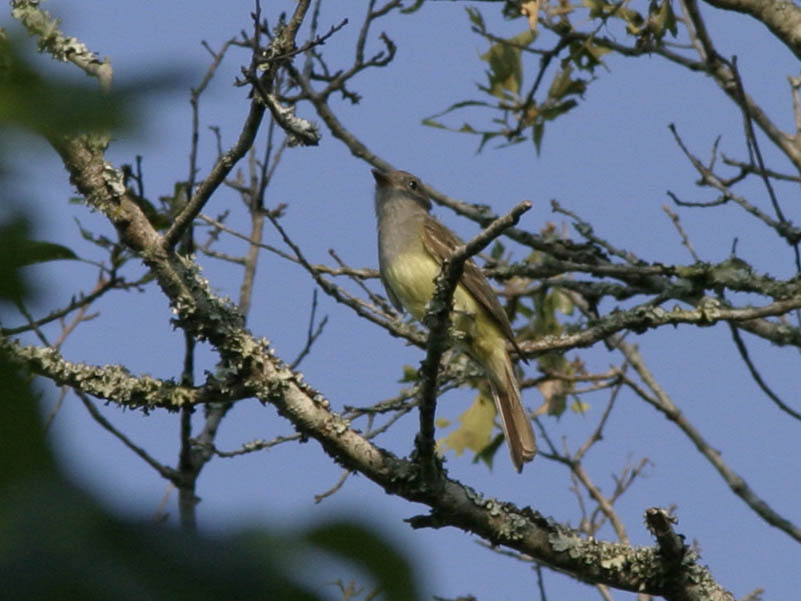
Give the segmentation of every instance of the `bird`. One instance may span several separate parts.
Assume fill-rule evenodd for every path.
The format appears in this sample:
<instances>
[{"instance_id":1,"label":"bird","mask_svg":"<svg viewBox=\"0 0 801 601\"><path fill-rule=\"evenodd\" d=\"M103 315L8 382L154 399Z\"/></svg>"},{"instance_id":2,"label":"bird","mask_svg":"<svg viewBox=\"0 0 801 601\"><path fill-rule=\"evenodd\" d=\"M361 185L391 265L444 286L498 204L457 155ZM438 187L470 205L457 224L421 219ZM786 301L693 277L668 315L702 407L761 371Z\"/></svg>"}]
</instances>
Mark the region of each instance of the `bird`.
<instances>
[{"instance_id":1,"label":"bird","mask_svg":"<svg viewBox=\"0 0 801 601\"><path fill-rule=\"evenodd\" d=\"M421 181L409 172L397 170L387 171L372 169L375 182L375 209L377 220L379 270L381 281L392 304L400 311L405 310L422 322L427 306L435 291L435 280L443 263L462 243L459 237L431 215L431 200ZM483 274L472 260L467 260L453 296L452 326L457 332L456 345L482 367L487 377L514 467L518 472L536 455L536 443L531 423L522 405L519 385L507 346L507 340L519 352L509 320L495 293Z\"/></svg>"}]
</instances>

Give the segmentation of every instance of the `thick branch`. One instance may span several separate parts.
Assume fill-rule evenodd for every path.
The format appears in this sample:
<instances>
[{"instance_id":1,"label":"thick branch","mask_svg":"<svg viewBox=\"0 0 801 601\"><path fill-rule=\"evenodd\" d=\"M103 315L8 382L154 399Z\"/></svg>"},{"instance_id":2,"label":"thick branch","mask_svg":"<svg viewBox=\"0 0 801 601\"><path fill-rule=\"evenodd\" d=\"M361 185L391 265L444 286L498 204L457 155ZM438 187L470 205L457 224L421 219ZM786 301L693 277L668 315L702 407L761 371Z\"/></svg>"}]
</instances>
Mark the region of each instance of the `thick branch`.
<instances>
[{"instance_id":1,"label":"thick branch","mask_svg":"<svg viewBox=\"0 0 801 601\"><path fill-rule=\"evenodd\" d=\"M625 331L643 332L656 327L686 323L701 326L708 326L723 321L748 323L763 317L782 315L790 311L801 308L801 298L778 301L761 307L741 308L727 308L716 299L706 296L695 309L682 309L677 307L670 311L649 305L642 305L628 311L611 314L594 322L587 328L577 333L560 336L548 336L521 344L521 348L527 356L548 350L567 349L589 346L615 333Z\"/></svg>"},{"instance_id":2,"label":"thick branch","mask_svg":"<svg viewBox=\"0 0 801 601\"><path fill-rule=\"evenodd\" d=\"M49 379L58 385L70 386L81 392L133 408L148 408L161 407L175 410L184 405L192 405L216 399L208 389L181 386L170 380L163 380L145 375L135 376L122 366L116 365L95 366L67 361L56 349L33 346L25 346L5 338L0 338L0 350L7 353L17 364L31 372Z\"/></svg>"},{"instance_id":3,"label":"thick branch","mask_svg":"<svg viewBox=\"0 0 801 601\"><path fill-rule=\"evenodd\" d=\"M719 8L747 14L762 22L776 37L784 43L797 58L801 59L801 9L793 2L781 0L705 0L706 3Z\"/></svg>"},{"instance_id":4,"label":"thick branch","mask_svg":"<svg viewBox=\"0 0 801 601\"><path fill-rule=\"evenodd\" d=\"M745 93L728 61L723 60L715 48L699 10L695 0L683 0L691 24L690 35L695 35L701 44L703 61L701 69L713 76L716 82L728 97L748 116L753 119L768 137L793 163L797 169L801 170L801 148L795 139L784 132L773 122L752 97ZM752 4L749 0L736 0L732 3Z\"/></svg>"}]
</instances>

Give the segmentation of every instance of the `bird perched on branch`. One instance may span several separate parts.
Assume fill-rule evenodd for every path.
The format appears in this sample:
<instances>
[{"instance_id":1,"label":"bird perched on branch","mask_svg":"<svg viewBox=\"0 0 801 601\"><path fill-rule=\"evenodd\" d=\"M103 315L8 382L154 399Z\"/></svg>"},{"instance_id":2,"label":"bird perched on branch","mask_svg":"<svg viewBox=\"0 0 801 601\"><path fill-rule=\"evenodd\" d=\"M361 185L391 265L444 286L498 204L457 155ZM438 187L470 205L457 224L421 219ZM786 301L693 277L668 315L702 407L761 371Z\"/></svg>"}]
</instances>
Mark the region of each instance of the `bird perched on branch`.
<instances>
[{"instance_id":1,"label":"bird perched on branch","mask_svg":"<svg viewBox=\"0 0 801 601\"><path fill-rule=\"evenodd\" d=\"M435 281L444 260L450 257L463 242L430 214L431 202L420 180L408 172L372 170L376 182L375 205L378 227L379 267L382 282L391 301L398 310L407 309L417 320L422 320L435 290ZM487 376L513 463L518 472L537 452L531 423L522 406L520 392L512 361L506 346L507 341L517 348L509 321L493 290L476 264L468 259L453 296L452 326L458 333L458 345L483 368Z\"/></svg>"}]
</instances>

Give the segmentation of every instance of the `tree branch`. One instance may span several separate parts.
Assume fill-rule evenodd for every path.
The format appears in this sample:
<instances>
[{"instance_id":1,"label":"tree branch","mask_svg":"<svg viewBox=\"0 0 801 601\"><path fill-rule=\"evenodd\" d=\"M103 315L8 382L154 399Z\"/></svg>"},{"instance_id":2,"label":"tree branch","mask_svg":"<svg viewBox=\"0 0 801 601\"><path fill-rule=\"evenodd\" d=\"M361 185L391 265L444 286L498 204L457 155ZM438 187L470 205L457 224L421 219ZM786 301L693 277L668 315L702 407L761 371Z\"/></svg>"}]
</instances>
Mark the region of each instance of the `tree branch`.
<instances>
[{"instance_id":1,"label":"tree branch","mask_svg":"<svg viewBox=\"0 0 801 601\"><path fill-rule=\"evenodd\" d=\"M162 408L175 410L183 406L192 406L223 398L233 400L244 398L242 388L215 381L210 377L204 387L188 387L177 384L171 380L163 380L146 375L134 376L124 367L117 365L96 366L68 361L54 348L26 345L0 336L0 350L7 353L18 365L59 385L70 386L78 391L128 407L145 409Z\"/></svg>"},{"instance_id":2,"label":"tree branch","mask_svg":"<svg viewBox=\"0 0 801 601\"><path fill-rule=\"evenodd\" d=\"M758 0L705 0L706 3L721 9L748 14L764 24L776 37L784 43L797 58L801 59L801 11L797 5L792 2L784 0L773 0L769 2Z\"/></svg>"},{"instance_id":3,"label":"tree branch","mask_svg":"<svg viewBox=\"0 0 801 601\"><path fill-rule=\"evenodd\" d=\"M53 17L39 6L39 0L11 0L12 16L23 24L30 34L38 37L40 50L46 50L57 60L71 62L89 75L97 78L103 91L108 92L111 88L113 73L111 65L108 60L101 61L96 54L90 51L87 46L74 37L68 37L59 30L59 21Z\"/></svg>"},{"instance_id":4,"label":"tree branch","mask_svg":"<svg viewBox=\"0 0 801 601\"><path fill-rule=\"evenodd\" d=\"M738 308L725 308L717 298L705 297L695 309L683 309L676 307L669 311L647 304L641 305L630 310L611 314L591 323L589 327L579 332L558 336L545 336L535 341L529 341L519 344L526 357L549 350L568 349L589 346L617 332L630 331L641 333L649 329L667 325L690 324L701 326L708 326L721 321L748 322L767 316L779 316L801 307L801 298L782 300L760 307Z\"/></svg>"}]
</instances>

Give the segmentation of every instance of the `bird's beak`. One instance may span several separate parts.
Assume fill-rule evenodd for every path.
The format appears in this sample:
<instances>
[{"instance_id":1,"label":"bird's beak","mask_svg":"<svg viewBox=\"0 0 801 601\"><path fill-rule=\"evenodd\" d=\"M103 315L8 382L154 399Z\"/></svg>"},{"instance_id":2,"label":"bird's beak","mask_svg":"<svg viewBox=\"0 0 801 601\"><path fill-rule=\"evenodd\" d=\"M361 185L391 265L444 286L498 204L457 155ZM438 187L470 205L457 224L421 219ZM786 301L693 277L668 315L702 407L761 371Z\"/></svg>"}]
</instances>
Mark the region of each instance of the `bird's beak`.
<instances>
[{"instance_id":1,"label":"bird's beak","mask_svg":"<svg viewBox=\"0 0 801 601\"><path fill-rule=\"evenodd\" d=\"M380 187L389 186L389 179L387 174L377 169L372 169L371 171L375 179L378 186Z\"/></svg>"}]
</instances>

